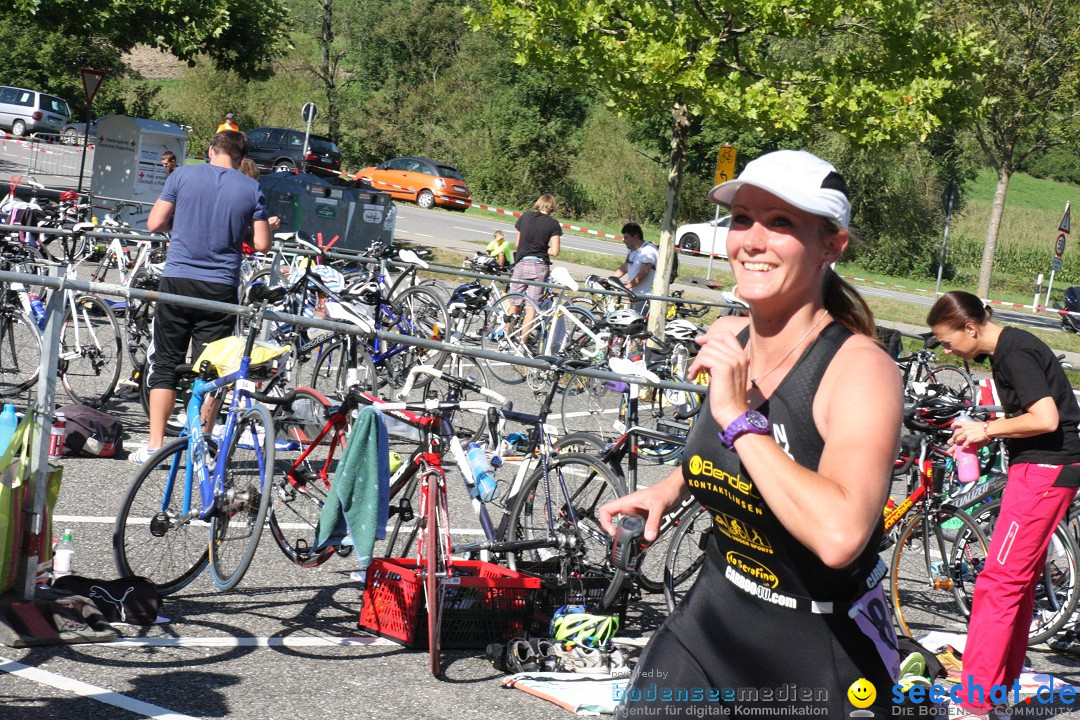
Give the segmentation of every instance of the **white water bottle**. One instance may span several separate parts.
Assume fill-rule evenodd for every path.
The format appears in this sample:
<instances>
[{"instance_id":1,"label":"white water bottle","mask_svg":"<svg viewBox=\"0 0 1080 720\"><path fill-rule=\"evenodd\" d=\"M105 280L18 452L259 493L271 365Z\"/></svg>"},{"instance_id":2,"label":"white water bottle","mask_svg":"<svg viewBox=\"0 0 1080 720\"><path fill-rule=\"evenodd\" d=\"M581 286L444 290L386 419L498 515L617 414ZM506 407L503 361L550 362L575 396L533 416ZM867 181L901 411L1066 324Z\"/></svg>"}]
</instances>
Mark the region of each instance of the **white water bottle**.
<instances>
[{"instance_id":1,"label":"white water bottle","mask_svg":"<svg viewBox=\"0 0 1080 720\"><path fill-rule=\"evenodd\" d=\"M60 540L54 548L53 565L53 579L69 575L74 574L74 549L72 539L72 530L69 528L64 530Z\"/></svg>"},{"instance_id":2,"label":"white water bottle","mask_svg":"<svg viewBox=\"0 0 1080 720\"><path fill-rule=\"evenodd\" d=\"M955 448L954 457L956 463L958 480L963 484L969 484L978 481L980 474L980 470L977 449L973 446L956 444ZM961 413L955 421L970 421L970 416L966 413Z\"/></svg>"},{"instance_id":3,"label":"white water bottle","mask_svg":"<svg viewBox=\"0 0 1080 720\"><path fill-rule=\"evenodd\" d=\"M470 443L468 447L467 458L475 479L478 492L481 500L488 503L498 495L498 486L495 478L494 469L483 447L475 443Z\"/></svg>"}]
</instances>

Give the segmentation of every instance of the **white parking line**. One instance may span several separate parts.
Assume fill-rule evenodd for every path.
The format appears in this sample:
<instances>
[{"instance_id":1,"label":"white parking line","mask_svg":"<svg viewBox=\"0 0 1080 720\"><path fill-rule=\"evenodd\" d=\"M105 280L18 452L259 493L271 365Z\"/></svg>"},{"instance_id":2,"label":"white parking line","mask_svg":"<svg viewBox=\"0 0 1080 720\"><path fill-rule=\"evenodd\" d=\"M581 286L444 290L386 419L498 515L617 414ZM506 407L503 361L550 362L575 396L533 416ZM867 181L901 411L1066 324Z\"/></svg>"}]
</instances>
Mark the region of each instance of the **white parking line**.
<instances>
[{"instance_id":1,"label":"white parking line","mask_svg":"<svg viewBox=\"0 0 1080 720\"><path fill-rule=\"evenodd\" d=\"M492 232L485 230L480 230L472 228L468 228L456 226L454 226L453 229L483 234L486 236L490 236Z\"/></svg>"},{"instance_id":2,"label":"white parking line","mask_svg":"<svg viewBox=\"0 0 1080 720\"><path fill-rule=\"evenodd\" d=\"M381 637L353 636L345 637L324 637L306 636L302 637L137 637L120 638L108 643L100 643L99 646L180 647L316 647L339 646L343 647L356 646L400 646L400 644Z\"/></svg>"},{"instance_id":3,"label":"white parking line","mask_svg":"<svg viewBox=\"0 0 1080 720\"><path fill-rule=\"evenodd\" d=\"M56 515L53 520L54 523L104 524L112 525L116 522L114 517L99 516ZM451 528L451 533L461 535L483 535L483 530L478 528ZM307 523L279 523L280 528L293 530L311 528ZM132 519L132 524L149 524L151 517ZM194 521L204 525L209 526L205 521ZM411 528L411 525L403 525L402 528Z\"/></svg>"},{"instance_id":4,"label":"white parking line","mask_svg":"<svg viewBox=\"0 0 1080 720\"><path fill-rule=\"evenodd\" d=\"M62 691L78 695L146 717L156 720L198 720L198 718L175 712L99 687L26 665L0 656L0 670Z\"/></svg>"}]
</instances>

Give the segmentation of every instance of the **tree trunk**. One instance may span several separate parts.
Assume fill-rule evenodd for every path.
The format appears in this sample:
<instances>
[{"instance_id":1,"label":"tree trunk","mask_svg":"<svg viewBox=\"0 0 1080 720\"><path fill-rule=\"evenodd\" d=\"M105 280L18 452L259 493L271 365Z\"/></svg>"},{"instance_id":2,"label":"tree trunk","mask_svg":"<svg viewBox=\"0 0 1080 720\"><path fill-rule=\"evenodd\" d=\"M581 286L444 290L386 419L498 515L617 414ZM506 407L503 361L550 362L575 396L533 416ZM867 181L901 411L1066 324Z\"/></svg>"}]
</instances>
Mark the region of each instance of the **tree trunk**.
<instances>
[{"instance_id":1,"label":"tree trunk","mask_svg":"<svg viewBox=\"0 0 1080 720\"><path fill-rule=\"evenodd\" d=\"M998 171L998 182L995 192L989 224L982 257L977 288L977 294L982 298L988 298L990 293L990 285L993 266L996 250L996 244L1004 209L1006 196L1011 176L1011 163L1002 163Z\"/></svg>"},{"instance_id":2,"label":"tree trunk","mask_svg":"<svg viewBox=\"0 0 1080 720\"><path fill-rule=\"evenodd\" d=\"M676 250L674 243L675 233L678 216L683 172L686 157L690 123L686 104L679 99L672 108L672 128L668 168L668 179L664 213L661 224L661 233L658 245L659 249L658 263L652 289L653 295L668 295L669 278L672 259ZM650 305L649 331L663 340L666 320L667 302L653 300Z\"/></svg>"},{"instance_id":3,"label":"tree trunk","mask_svg":"<svg viewBox=\"0 0 1080 720\"><path fill-rule=\"evenodd\" d=\"M328 125L328 134L331 139L336 141L339 128L339 124L336 101L335 69L332 62L334 34L333 25L333 0L322 0L322 29L320 41L322 56L321 70L327 102L326 117Z\"/></svg>"}]
</instances>

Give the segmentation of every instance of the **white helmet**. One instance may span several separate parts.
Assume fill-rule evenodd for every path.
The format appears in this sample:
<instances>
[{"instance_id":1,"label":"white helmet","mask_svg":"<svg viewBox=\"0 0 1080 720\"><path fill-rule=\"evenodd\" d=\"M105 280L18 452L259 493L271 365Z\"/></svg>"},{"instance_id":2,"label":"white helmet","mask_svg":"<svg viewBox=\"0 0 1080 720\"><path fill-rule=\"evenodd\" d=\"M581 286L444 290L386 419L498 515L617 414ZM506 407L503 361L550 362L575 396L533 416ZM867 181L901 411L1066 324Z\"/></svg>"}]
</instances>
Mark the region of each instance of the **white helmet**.
<instances>
[{"instance_id":1,"label":"white helmet","mask_svg":"<svg viewBox=\"0 0 1080 720\"><path fill-rule=\"evenodd\" d=\"M646 328L646 321L640 313L628 308L621 308L612 312L605 317L605 320L609 326L623 334L630 335L635 335L644 332Z\"/></svg>"},{"instance_id":2,"label":"white helmet","mask_svg":"<svg viewBox=\"0 0 1080 720\"><path fill-rule=\"evenodd\" d=\"M691 341L696 337L701 334L701 330L696 326L687 320L680 318L676 318L666 323L665 328L665 336L676 340L685 341Z\"/></svg>"}]
</instances>

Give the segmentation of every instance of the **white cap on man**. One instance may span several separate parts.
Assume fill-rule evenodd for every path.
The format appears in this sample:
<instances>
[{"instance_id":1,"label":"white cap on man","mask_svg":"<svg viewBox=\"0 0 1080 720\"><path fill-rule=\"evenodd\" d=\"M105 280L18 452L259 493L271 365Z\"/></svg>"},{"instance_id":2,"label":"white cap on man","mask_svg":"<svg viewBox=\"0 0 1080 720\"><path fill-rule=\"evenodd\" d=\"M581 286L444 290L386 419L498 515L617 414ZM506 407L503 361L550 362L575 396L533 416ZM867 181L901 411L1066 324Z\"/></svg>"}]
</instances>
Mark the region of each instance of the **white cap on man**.
<instances>
[{"instance_id":1,"label":"white cap on man","mask_svg":"<svg viewBox=\"0 0 1080 720\"><path fill-rule=\"evenodd\" d=\"M709 193L709 199L718 204L730 207L738 189L744 185L757 187L804 211L827 218L841 229L847 229L850 219L851 207L845 182L834 166L807 151L780 150L763 155L749 163L736 179L716 185Z\"/></svg>"}]
</instances>

